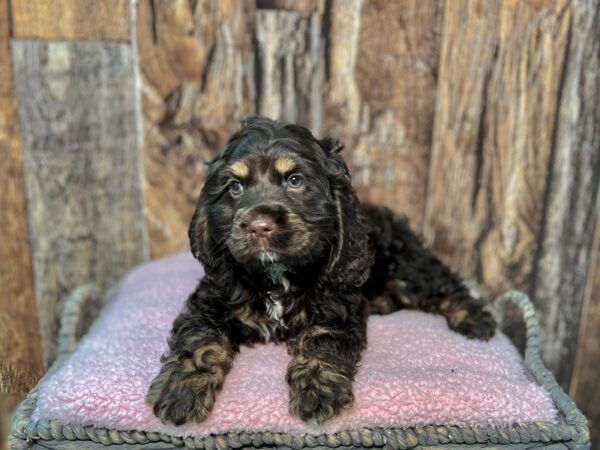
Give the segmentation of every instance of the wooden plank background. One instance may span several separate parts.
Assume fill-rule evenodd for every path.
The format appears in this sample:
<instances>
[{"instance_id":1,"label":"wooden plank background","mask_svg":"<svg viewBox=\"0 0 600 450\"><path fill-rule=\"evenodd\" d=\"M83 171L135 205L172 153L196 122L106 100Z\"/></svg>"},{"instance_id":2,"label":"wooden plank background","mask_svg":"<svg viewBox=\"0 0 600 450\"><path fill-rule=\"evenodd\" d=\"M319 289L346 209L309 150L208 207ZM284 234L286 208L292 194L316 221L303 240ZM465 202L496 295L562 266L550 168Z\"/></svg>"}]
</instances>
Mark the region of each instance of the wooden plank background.
<instances>
[{"instance_id":1,"label":"wooden plank background","mask_svg":"<svg viewBox=\"0 0 600 450\"><path fill-rule=\"evenodd\" d=\"M0 232L3 237L0 246L0 334L0 450L5 447L10 425L10 412L43 374L42 350L34 290L22 164L23 155L17 115L17 101L14 91L12 68L10 62L10 9L8 0L0 0L0 212Z\"/></svg>"},{"instance_id":2,"label":"wooden plank background","mask_svg":"<svg viewBox=\"0 0 600 450\"><path fill-rule=\"evenodd\" d=\"M144 194L151 255L158 256L188 248L187 231L204 175L205 163L237 126L240 118L256 113L256 96L253 43L255 6L253 2L199 0L195 2L157 2L157 8L153 9L151 1L139 1L137 11L137 44L139 51L139 68L142 79L142 98L144 126L144 145L142 152L144 175Z\"/></svg>"},{"instance_id":3,"label":"wooden plank background","mask_svg":"<svg viewBox=\"0 0 600 450\"><path fill-rule=\"evenodd\" d=\"M140 184L140 160L136 145L133 71L130 46L126 44L91 42L51 42L16 40L11 45L24 150L24 170L27 195L35 284L45 362L50 363L56 355L54 340L64 294L84 282L94 281L104 288L113 283L129 268L146 258L146 243Z\"/></svg>"},{"instance_id":4,"label":"wooden plank background","mask_svg":"<svg viewBox=\"0 0 600 450\"><path fill-rule=\"evenodd\" d=\"M384 204L410 217L413 227L421 231L425 204L436 97L436 89L443 20L443 2L414 0L398 2L341 0L331 2L325 21L328 25L326 58L328 82L325 90L324 132L339 137L347 146L346 158L353 173L354 184L363 200Z\"/></svg>"},{"instance_id":5,"label":"wooden plank background","mask_svg":"<svg viewBox=\"0 0 600 450\"><path fill-rule=\"evenodd\" d=\"M59 1L35 0L11 0L12 12L12 28L14 37L23 39L88 40L117 40L128 41L130 37L129 14L129 0L81 0Z\"/></svg>"},{"instance_id":6,"label":"wooden plank background","mask_svg":"<svg viewBox=\"0 0 600 450\"><path fill-rule=\"evenodd\" d=\"M28 330L10 361L26 361L30 351L38 357L18 367L34 375L20 387L10 383L1 389L11 392L28 387L41 372L40 333L45 364L52 360L61 300L74 285L91 280L106 286L137 261L187 249L187 228L204 176L204 165L246 115L261 114L301 123L319 134L340 137L361 199L385 204L409 217L414 227L443 260L492 295L513 287L532 295L544 330L544 358L564 388L570 390L592 421L594 438L600 438L600 402L596 400L600 324L599 213L600 144L600 0L542 0L519 2L510 0L424 1L343 0L171 1L138 0L133 11L128 0L57 0L50 9L44 0L11 0L0 0L0 107L0 147L11 155L1 163L0 206L11 214L1 224L16 245L0 249L0 256L14 263L1 274L13 282L0 284L2 298L19 298L9 315L0 315L0 329ZM37 301L40 327L23 327L23 322L35 323L34 294ZM519 339L518 324L509 322L507 332ZM0 380L11 372L2 365ZM10 83L12 70L16 75L16 88Z\"/></svg>"},{"instance_id":7,"label":"wooden plank background","mask_svg":"<svg viewBox=\"0 0 600 450\"><path fill-rule=\"evenodd\" d=\"M0 395L9 391L16 392L26 392L43 373L39 330L37 326L29 327L25 323L37 324L38 319L33 284L25 195L22 167L22 148L18 122L16 98L13 89L13 81L11 65L3 63L9 59L8 10L8 1L2 0L0 4L0 59L0 108L0 187L0 228L3 238L0 247L0 259L4 268L0 271L0 317L10 319L0 325Z\"/></svg>"}]
</instances>

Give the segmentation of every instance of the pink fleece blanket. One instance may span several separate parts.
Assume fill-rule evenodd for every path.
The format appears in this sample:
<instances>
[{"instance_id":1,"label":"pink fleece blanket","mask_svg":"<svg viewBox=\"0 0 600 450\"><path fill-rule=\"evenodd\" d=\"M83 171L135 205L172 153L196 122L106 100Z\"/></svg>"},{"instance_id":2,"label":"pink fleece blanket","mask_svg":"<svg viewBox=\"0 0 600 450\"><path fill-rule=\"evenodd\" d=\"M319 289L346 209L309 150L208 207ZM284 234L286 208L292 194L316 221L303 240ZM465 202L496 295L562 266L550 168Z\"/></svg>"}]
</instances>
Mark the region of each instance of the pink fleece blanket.
<instances>
[{"instance_id":1,"label":"pink fleece blanket","mask_svg":"<svg viewBox=\"0 0 600 450\"><path fill-rule=\"evenodd\" d=\"M207 421L176 427L160 423L144 400L146 390L159 369L159 357L166 349L166 341L172 322L203 273L199 264L188 255L177 255L139 266L126 277L115 300L108 306L67 362L42 385L34 419L54 419L63 422L125 430L138 430L162 432L180 436L222 433L229 431L319 433L366 427L400 427L429 424L462 425L503 425L536 421L556 422L556 410L547 392L528 379L518 353L506 337L500 334L487 343L467 339L450 331L441 317L414 311L402 311L391 315L370 317L368 328L369 344L356 378L354 407L323 427L306 424L288 414L288 394L285 373L289 359L285 346L265 345L242 349Z\"/></svg>"}]
</instances>

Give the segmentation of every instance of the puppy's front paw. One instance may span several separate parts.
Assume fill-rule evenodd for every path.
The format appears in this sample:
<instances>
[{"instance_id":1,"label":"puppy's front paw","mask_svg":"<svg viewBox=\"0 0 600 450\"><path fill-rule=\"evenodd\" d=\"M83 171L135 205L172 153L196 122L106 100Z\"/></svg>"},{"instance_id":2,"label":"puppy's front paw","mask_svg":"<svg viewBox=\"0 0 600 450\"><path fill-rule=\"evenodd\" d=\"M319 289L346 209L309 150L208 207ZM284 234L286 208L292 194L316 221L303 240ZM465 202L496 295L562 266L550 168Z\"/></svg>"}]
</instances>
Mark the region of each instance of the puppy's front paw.
<instances>
[{"instance_id":1,"label":"puppy's front paw","mask_svg":"<svg viewBox=\"0 0 600 450\"><path fill-rule=\"evenodd\" d=\"M474 308L460 309L448 317L448 324L451 329L472 339L489 340L494 336L497 324L491 313L479 307Z\"/></svg>"},{"instance_id":2,"label":"puppy's front paw","mask_svg":"<svg viewBox=\"0 0 600 450\"><path fill-rule=\"evenodd\" d=\"M185 368L181 365L171 364L163 365L160 373L154 380L146 396L146 401L153 405L153 410L156 416L164 423L172 423L177 426L189 422L202 422L207 418L214 404L216 392L221 387L211 372L200 372Z\"/></svg>"},{"instance_id":3,"label":"puppy's front paw","mask_svg":"<svg viewBox=\"0 0 600 450\"><path fill-rule=\"evenodd\" d=\"M298 364L294 361L288 370L287 379L290 389L290 400L289 405L290 413L299 417L305 421L321 424L336 416L344 409L348 408L352 405L354 398L352 391L352 380L334 367L317 360L304 364Z\"/></svg>"}]
</instances>

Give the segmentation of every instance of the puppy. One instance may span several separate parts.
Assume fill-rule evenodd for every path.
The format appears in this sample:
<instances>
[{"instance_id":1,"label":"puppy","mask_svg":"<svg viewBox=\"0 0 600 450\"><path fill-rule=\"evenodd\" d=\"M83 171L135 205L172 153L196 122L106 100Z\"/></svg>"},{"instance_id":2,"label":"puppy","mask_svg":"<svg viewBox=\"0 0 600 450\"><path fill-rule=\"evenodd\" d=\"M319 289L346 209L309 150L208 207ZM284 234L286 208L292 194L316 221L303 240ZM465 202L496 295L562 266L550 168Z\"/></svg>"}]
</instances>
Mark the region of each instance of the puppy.
<instances>
[{"instance_id":1,"label":"puppy","mask_svg":"<svg viewBox=\"0 0 600 450\"><path fill-rule=\"evenodd\" d=\"M404 219L385 208L360 204L352 188L349 172L340 154L342 147L334 138L318 139L303 127L258 117L247 119L208 166L208 174L188 232L193 254L203 265L206 273L173 325L168 352L162 359L162 366L146 397L160 420L178 425L191 421L201 422L209 415L219 391L241 345L268 341L285 344L292 359L287 370L290 412L307 421L322 424L353 404L352 382L366 342L366 326L368 313L385 314L406 307L444 315L450 328L470 338L489 340L494 334L495 321L457 276L427 251Z\"/></svg>"}]
</instances>

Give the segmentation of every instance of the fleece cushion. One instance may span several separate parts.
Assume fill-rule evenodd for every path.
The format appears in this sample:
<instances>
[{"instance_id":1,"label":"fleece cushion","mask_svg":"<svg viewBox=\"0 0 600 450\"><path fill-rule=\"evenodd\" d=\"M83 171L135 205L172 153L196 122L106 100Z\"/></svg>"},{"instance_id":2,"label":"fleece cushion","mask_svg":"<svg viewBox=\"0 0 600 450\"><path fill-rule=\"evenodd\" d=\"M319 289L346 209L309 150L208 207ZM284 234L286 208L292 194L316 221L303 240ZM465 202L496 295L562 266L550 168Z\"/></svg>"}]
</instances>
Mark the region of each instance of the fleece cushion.
<instances>
[{"instance_id":1,"label":"fleece cushion","mask_svg":"<svg viewBox=\"0 0 600 450\"><path fill-rule=\"evenodd\" d=\"M322 427L305 423L287 413L288 393L285 374L289 358L284 345L265 344L242 348L208 419L200 424L193 423L178 427L161 423L143 400L147 389L160 367L159 358L167 348L166 341L173 321L203 273L200 265L190 255L180 254L139 266L124 278L117 296L106 308L66 363L42 384L33 418L122 430L156 431L178 436L218 434L232 431L306 433L318 434L365 427L403 427L432 424L461 426L500 425L538 421L557 423L557 412L547 392L528 378L517 351L506 337L499 333L489 342L470 340L449 330L443 318L421 312L401 311L390 315L370 317L368 325L368 346L357 374L354 389L356 399L353 407Z\"/></svg>"}]
</instances>

